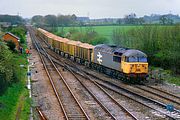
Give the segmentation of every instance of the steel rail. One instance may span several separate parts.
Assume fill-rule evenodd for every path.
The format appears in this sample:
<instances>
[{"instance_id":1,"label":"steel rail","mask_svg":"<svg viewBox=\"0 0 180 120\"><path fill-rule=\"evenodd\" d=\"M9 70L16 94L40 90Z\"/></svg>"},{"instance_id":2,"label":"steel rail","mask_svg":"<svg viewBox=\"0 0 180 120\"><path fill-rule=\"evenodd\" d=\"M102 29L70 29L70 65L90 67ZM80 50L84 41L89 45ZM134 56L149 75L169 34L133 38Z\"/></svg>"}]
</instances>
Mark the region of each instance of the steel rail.
<instances>
[{"instance_id":1,"label":"steel rail","mask_svg":"<svg viewBox=\"0 0 180 120\"><path fill-rule=\"evenodd\" d=\"M173 120L175 120L177 119L161 111L146 104L140 101L139 101L136 99L128 96L112 88L99 82L97 83L102 86L103 86L103 87L112 91L127 98L136 102L146 107L158 112ZM118 88L118 87L117 86L117 88Z\"/></svg>"},{"instance_id":2,"label":"steel rail","mask_svg":"<svg viewBox=\"0 0 180 120\"><path fill-rule=\"evenodd\" d=\"M172 119L175 120L175 118L174 117L170 116L162 112L162 111L156 109L150 106L147 105L139 101L138 101L137 100L118 92L120 94L124 95L125 97L128 97L129 99L132 99L133 101L136 101L137 103L139 103L153 110L160 112L161 114L164 114L166 116ZM89 73L83 70L83 72L85 72L86 74L94 77L103 81L102 79L90 74ZM51 56L53 58L55 59L53 61L56 62L56 64L63 66L62 63L60 63L56 61L58 58L55 58ZM161 103L160 105L163 107L165 107L165 105L164 104L162 105ZM78 74L82 76L82 74ZM113 91L117 93L117 91ZM113 83L110 83L114 85ZM77 68L79 70L79 68ZM102 84L100 84L101 86ZM150 102L151 100L149 100ZM178 110L176 112L178 112ZM62 61L61 61L62 62ZM99 83L98 84L99 84ZM141 97L141 96L140 96ZM164 106L163 106L164 105Z\"/></svg>"},{"instance_id":3,"label":"steel rail","mask_svg":"<svg viewBox=\"0 0 180 120\"><path fill-rule=\"evenodd\" d=\"M110 98L113 102L121 108L124 112L135 120L137 120L139 119L135 117L137 116L135 116L129 111L128 110L128 109L123 106L119 103L108 93L99 85L93 80L89 77L85 77L88 79L92 82L100 89ZM74 76L85 88L86 89L87 89L87 85L86 87L81 81L75 74L73 71L66 62L61 61L64 65L63 66L67 68ZM109 115L110 113L105 106L101 103L100 102L96 97L95 99L98 100L97 102L102 105L100 106L103 107L105 111L107 111ZM93 93L91 95L95 96ZM52 57L52 56L48 54L48 55ZM92 92L90 90L87 91Z\"/></svg>"},{"instance_id":4,"label":"steel rail","mask_svg":"<svg viewBox=\"0 0 180 120\"><path fill-rule=\"evenodd\" d=\"M39 107L36 107L36 111L37 111L39 115L41 120L48 120L45 115L40 109Z\"/></svg>"},{"instance_id":5,"label":"steel rail","mask_svg":"<svg viewBox=\"0 0 180 120\"><path fill-rule=\"evenodd\" d=\"M81 105L78 100L75 96L71 89L62 75L54 63L51 58L47 53L45 49L44 49L40 43L39 44L46 55L53 66L56 70L56 71L62 80L63 82L66 86L70 92L73 97L80 108L80 109L84 115L87 120L90 120L89 116L88 116ZM67 117L68 117L68 116L66 113Z\"/></svg>"},{"instance_id":6,"label":"steel rail","mask_svg":"<svg viewBox=\"0 0 180 120\"><path fill-rule=\"evenodd\" d=\"M136 88L140 89L147 92L157 96L165 99L172 102L177 104L180 105L180 103L174 100L169 98L157 93L151 92L153 91L148 90L145 88L139 87L141 86L136 86Z\"/></svg>"},{"instance_id":7,"label":"steel rail","mask_svg":"<svg viewBox=\"0 0 180 120\"><path fill-rule=\"evenodd\" d=\"M107 114L108 113L111 116L112 119L116 120L116 118L110 112L107 107L107 108L98 100L98 98L95 96L95 94L91 92L91 91L87 88L88 87L81 82L81 80L71 70L70 68L68 68L68 66L65 65L65 63L64 63L64 67L65 67L70 70L69 70L80 83L96 101L102 107L103 110L105 110ZM43 54L47 57L51 58L50 55L48 53ZM63 79L64 79L61 73L59 72L59 74L62 76ZM44 51L47 51L44 49ZM54 64L54 66L57 66ZM62 62L62 61L61 61ZM57 67L56 67L57 68ZM59 70L58 70L59 71ZM66 84L67 84L67 83Z\"/></svg>"},{"instance_id":8,"label":"steel rail","mask_svg":"<svg viewBox=\"0 0 180 120\"><path fill-rule=\"evenodd\" d=\"M166 94L170 96L172 96L178 99L180 99L180 97L168 92L162 90L148 85L145 86L155 90L159 91Z\"/></svg>"},{"instance_id":9,"label":"steel rail","mask_svg":"<svg viewBox=\"0 0 180 120\"><path fill-rule=\"evenodd\" d=\"M32 32L31 30L30 34L34 44L37 50L41 60L45 69L47 75L51 84L56 97L58 101L58 103L59 103L64 115L66 120L68 120L67 114L64 108L60 98L59 96L56 88L51 77L46 65L44 60L41 54L40 55L40 50L37 45L38 44L34 42L36 41L33 39L35 39L32 34L31 32Z\"/></svg>"},{"instance_id":10,"label":"steel rail","mask_svg":"<svg viewBox=\"0 0 180 120\"><path fill-rule=\"evenodd\" d=\"M153 101L154 103L154 101L158 104L164 107L165 107L165 104L162 103L152 99L147 99L150 100L152 102ZM167 116L173 119L172 117L165 114ZM151 107L151 109L153 109L157 111L157 110ZM178 112L177 110L176 112ZM141 97L142 97L142 96L141 95ZM146 98L146 97L145 96L145 98ZM160 112L160 111L159 110L159 112ZM163 114L164 114L164 113L163 112Z\"/></svg>"},{"instance_id":11,"label":"steel rail","mask_svg":"<svg viewBox=\"0 0 180 120\"><path fill-rule=\"evenodd\" d=\"M127 114L135 120L138 120L138 118L131 113L128 109L123 106L112 97L109 93L98 84L88 76L86 75L85 77L92 82L100 89L110 98L113 102L117 105ZM73 75L78 79L79 79L72 70L69 70L73 73L71 74L75 74Z\"/></svg>"},{"instance_id":12,"label":"steel rail","mask_svg":"<svg viewBox=\"0 0 180 120\"><path fill-rule=\"evenodd\" d=\"M89 90L87 86L81 82L81 80L73 73L75 72L71 72L73 71L67 66L66 67L74 76L80 83L89 93L96 101L103 109L104 111L105 109L106 113L108 113L111 117L112 119L116 120L116 119L112 113L111 115L111 113L106 106L103 105L99 99L98 101L98 99L94 93L90 90Z\"/></svg>"}]
</instances>

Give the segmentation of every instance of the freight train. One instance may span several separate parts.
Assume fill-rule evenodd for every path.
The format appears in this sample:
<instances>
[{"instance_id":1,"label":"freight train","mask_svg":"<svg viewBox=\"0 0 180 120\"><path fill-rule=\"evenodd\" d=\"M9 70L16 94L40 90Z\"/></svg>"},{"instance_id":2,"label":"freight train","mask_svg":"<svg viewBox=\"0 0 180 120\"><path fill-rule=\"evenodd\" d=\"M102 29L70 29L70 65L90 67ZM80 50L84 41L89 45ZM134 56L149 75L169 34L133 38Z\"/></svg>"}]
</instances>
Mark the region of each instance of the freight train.
<instances>
[{"instance_id":1,"label":"freight train","mask_svg":"<svg viewBox=\"0 0 180 120\"><path fill-rule=\"evenodd\" d=\"M65 56L65 57L70 59L81 64L83 64L91 68L99 71L115 78L120 78L121 80L133 82L145 80L147 76L148 72L148 68L147 55L144 53L138 50L108 45L102 44L94 46L89 44L80 42L81 41L76 41L60 37L53 34L43 29L39 28L36 31L36 35L42 39L48 44L49 48L50 48L60 55Z\"/></svg>"}]
</instances>

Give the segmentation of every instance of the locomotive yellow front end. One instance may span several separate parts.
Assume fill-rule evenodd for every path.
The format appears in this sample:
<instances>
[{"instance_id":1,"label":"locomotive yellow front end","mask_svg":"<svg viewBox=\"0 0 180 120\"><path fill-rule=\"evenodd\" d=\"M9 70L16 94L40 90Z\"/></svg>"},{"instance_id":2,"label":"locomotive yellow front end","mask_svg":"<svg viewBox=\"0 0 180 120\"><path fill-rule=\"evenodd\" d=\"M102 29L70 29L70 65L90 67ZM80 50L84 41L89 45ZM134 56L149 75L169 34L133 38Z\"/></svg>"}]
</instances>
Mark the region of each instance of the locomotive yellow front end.
<instances>
[{"instance_id":1,"label":"locomotive yellow front end","mask_svg":"<svg viewBox=\"0 0 180 120\"><path fill-rule=\"evenodd\" d=\"M147 58L146 54L145 54L142 52L138 50L128 50L122 55L121 68L122 72L128 76L128 77L133 78L143 78L143 79L147 77L148 71L148 65Z\"/></svg>"}]
</instances>

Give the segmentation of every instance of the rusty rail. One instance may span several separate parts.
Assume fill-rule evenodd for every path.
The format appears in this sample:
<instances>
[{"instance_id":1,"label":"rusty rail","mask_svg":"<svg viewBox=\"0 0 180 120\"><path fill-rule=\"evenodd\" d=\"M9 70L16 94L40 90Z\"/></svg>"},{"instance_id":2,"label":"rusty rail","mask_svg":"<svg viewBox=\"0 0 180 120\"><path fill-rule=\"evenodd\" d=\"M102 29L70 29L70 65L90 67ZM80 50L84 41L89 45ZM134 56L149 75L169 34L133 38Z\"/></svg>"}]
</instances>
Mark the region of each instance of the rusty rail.
<instances>
[{"instance_id":1,"label":"rusty rail","mask_svg":"<svg viewBox=\"0 0 180 120\"><path fill-rule=\"evenodd\" d=\"M36 106L36 111L37 111L41 120L48 120L45 115L38 106L37 108Z\"/></svg>"}]
</instances>

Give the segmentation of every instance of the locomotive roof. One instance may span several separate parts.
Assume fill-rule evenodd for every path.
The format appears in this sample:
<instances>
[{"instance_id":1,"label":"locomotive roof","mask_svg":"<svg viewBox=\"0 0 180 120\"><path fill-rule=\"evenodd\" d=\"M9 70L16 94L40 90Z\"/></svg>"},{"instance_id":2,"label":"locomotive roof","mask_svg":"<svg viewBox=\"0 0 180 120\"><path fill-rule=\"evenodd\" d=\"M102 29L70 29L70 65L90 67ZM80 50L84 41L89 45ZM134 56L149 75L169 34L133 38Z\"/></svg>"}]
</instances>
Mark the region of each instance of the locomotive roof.
<instances>
[{"instance_id":1,"label":"locomotive roof","mask_svg":"<svg viewBox=\"0 0 180 120\"><path fill-rule=\"evenodd\" d=\"M95 49L101 50L99 51L107 52L111 54L121 55L126 52L127 49L128 51L128 48L118 47L120 46L111 45L99 44L101 45L97 45L96 44Z\"/></svg>"},{"instance_id":2,"label":"locomotive roof","mask_svg":"<svg viewBox=\"0 0 180 120\"><path fill-rule=\"evenodd\" d=\"M138 57L146 57L148 56L144 53L138 50L131 49L127 48L119 47L120 46L116 46L112 45L114 46L110 45L100 44L101 45L97 45L96 44L95 49L101 50L99 51L106 52L111 54L120 55L120 56L123 55L129 57L135 56Z\"/></svg>"},{"instance_id":3,"label":"locomotive roof","mask_svg":"<svg viewBox=\"0 0 180 120\"><path fill-rule=\"evenodd\" d=\"M141 57L146 57L148 56L144 53L138 50L130 49L132 50L128 50L122 55L129 57L134 57L132 56Z\"/></svg>"}]
</instances>

